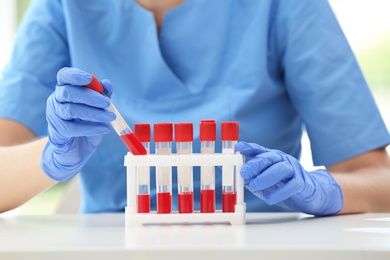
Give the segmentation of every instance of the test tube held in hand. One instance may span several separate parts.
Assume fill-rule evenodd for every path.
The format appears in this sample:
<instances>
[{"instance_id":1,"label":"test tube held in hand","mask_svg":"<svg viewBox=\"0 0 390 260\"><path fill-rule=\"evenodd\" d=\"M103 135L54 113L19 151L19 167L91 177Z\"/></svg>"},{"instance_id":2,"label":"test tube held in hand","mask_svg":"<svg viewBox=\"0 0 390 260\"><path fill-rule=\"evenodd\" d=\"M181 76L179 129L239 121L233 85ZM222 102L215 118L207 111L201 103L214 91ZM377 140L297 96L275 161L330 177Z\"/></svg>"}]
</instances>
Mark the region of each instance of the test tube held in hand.
<instances>
[{"instance_id":1,"label":"test tube held in hand","mask_svg":"<svg viewBox=\"0 0 390 260\"><path fill-rule=\"evenodd\" d=\"M138 166L137 171L137 213L150 213L150 166ZM150 153L150 124L135 124L134 128L134 132L136 136L145 148L148 154Z\"/></svg>"},{"instance_id":2,"label":"test tube held in hand","mask_svg":"<svg viewBox=\"0 0 390 260\"><path fill-rule=\"evenodd\" d=\"M172 168L168 166L157 166L156 169L156 177L157 199L157 213L162 214L171 213L172 209ZM155 151L156 155L170 155L172 152L173 128L171 123L159 123L154 125L154 133Z\"/></svg>"},{"instance_id":3,"label":"test tube held in hand","mask_svg":"<svg viewBox=\"0 0 390 260\"><path fill-rule=\"evenodd\" d=\"M133 155L146 155L147 151L132 131L118 111L110 100L110 106L106 109L116 114L116 119L110 122L111 125L116 132ZM90 89L94 90L105 96L104 89L97 78L92 74L92 82L85 86Z\"/></svg>"},{"instance_id":4,"label":"test tube held in hand","mask_svg":"<svg viewBox=\"0 0 390 260\"><path fill-rule=\"evenodd\" d=\"M223 169L222 180L222 212L235 212L235 206L237 202L236 187L234 170L235 172L235 166ZM234 154L234 148L238 141L238 122L222 122L221 126L222 154Z\"/></svg>"},{"instance_id":5,"label":"test tube held in hand","mask_svg":"<svg viewBox=\"0 0 390 260\"><path fill-rule=\"evenodd\" d=\"M178 182L178 209L179 213L192 213L194 208L193 185L193 170L191 166L177 166ZM188 154L192 154L193 130L193 123L178 123L174 125L174 133L176 145L176 153L179 155Z\"/></svg>"},{"instance_id":6,"label":"test tube held in hand","mask_svg":"<svg viewBox=\"0 0 390 260\"><path fill-rule=\"evenodd\" d=\"M200 207L201 213L211 213L215 212L215 170L214 166L201 166L201 186ZM213 120L202 120L200 123L200 136L201 150L201 154L215 154L216 127L216 122Z\"/></svg>"}]
</instances>

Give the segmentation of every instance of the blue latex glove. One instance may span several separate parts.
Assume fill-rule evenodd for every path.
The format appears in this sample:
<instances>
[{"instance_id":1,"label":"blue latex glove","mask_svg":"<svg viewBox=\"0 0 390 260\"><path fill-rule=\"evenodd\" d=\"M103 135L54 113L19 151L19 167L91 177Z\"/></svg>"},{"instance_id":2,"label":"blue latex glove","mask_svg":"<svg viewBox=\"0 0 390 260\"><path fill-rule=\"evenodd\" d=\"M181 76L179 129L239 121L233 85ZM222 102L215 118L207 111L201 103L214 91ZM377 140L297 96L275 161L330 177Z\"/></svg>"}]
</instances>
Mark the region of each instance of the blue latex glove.
<instances>
[{"instance_id":1,"label":"blue latex glove","mask_svg":"<svg viewBox=\"0 0 390 260\"><path fill-rule=\"evenodd\" d=\"M47 101L46 112L46 116L48 124L48 141L43 151L41 158L41 167L47 176L57 181L68 181L78 173L89 158L96 149L102 138L102 136L110 131L109 122L115 119L115 114L105 109L110 105L109 98L93 90L83 87L91 82L92 78L91 74L85 72L74 68L63 68L58 72L57 77L58 82L55 90L49 97ZM110 97L112 90L112 85L107 79L100 82L105 89L105 94Z\"/></svg>"},{"instance_id":2,"label":"blue latex glove","mask_svg":"<svg viewBox=\"0 0 390 260\"><path fill-rule=\"evenodd\" d=\"M315 215L332 215L340 212L344 204L342 191L339 185L327 170L318 170L311 172L307 172L301 165L297 159L278 150L271 150L255 144L240 142L236 145L235 150L247 157L251 158L243 167L240 173L244 180L244 186L257 196L264 200L268 205L277 205L293 211L297 211Z\"/></svg>"}]
</instances>

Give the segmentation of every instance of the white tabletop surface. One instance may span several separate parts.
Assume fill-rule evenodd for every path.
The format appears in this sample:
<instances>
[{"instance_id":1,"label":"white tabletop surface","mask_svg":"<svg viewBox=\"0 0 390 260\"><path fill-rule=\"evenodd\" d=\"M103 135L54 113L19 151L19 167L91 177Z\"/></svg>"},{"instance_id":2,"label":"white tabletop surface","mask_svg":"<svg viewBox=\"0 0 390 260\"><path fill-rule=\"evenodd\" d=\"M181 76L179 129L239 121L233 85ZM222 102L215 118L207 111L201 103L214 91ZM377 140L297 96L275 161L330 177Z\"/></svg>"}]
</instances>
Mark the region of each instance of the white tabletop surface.
<instances>
[{"instance_id":1,"label":"white tabletop surface","mask_svg":"<svg viewBox=\"0 0 390 260\"><path fill-rule=\"evenodd\" d=\"M243 226L233 226L222 224L152 225L133 228L125 228L125 214L60 215L36 216L0 216L0 259L65 259L69 260L82 259L218 259L279 259L390 259L390 214L361 214L319 218L296 213L247 213L247 224Z\"/></svg>"}]
</instances>

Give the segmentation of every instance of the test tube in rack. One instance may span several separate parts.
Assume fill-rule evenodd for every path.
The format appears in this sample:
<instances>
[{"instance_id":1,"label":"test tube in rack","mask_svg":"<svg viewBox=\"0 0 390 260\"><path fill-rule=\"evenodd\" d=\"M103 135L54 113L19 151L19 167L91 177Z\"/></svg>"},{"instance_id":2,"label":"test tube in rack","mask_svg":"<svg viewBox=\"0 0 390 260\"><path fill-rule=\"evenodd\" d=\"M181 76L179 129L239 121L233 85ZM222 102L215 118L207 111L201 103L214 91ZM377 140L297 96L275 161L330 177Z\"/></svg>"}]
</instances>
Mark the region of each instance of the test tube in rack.
<instances>
[{"instance_id":1,"label":"test tube in rack","mask_svg":"<svg viewBox=\"0 0 390 260\"><path fill-rule=\"evenodd\" d=\"M201 174L200 179L201 185L200 190L200 209L201 213L211 213L215 212L215 170L214 166L201 166ZM213 120L202 120L200 123L200 134L201 150L201 154L215 154L216 127L216 122Z\"/></svg>"},{"instance_id":2,"label":"test tube in rack","mask_svg":"<svg viewBox=\"0 0 390 260\"><path fill-rule=\"evenodd\" d=\"M194 209L193 183L193 168L190 166L177 166L178 182L178 209L179 213L192 213ZM176 146L176 153L179 155L187 154L192 154L193 128L192 123L178 123L174 125L174 129Z\"/></svg>"},{"instance_id":3,"label":"test tube in rack","mask_svg":"<svg viewBox=\"0 0 390 260\"><path fill-rule=\"evenodd\" d=\"M137 213L150 213L150 166L139 166L137 169ZM135 124L134 131L135 134L145 148L148 155L150 152L150 124Z\"/></svg>"},{"instance_id":4,"label":"test tube in rack","mask_svg":"<svg viewBox=\"0 0 390 260\"><path fill-rule=\"evenodd\" d=\"M236 192L235 173L234 175L235 167L231 167L223 170L224 172L222 176L222 212L235 212L235 207L237 200ZM238 122L222 122L221 126L222 154L234 154L234 147L238 141Z\"/></svg>"},{"instance_id":5,"label":"test tube in rack","mask_svg":"<svg viewBox=\"0 0 390 260\"><path fill-rule=\"evenodd\" d=\"M156 177L157 199L157 213L162 214L171 213L172 209L172 168L168 166L160 166L156 168ZM173 130L172 123L159 123L154 125L154 133L155 151L156 155L171 155L172 151Z\"/></svg>"}]
</instances>

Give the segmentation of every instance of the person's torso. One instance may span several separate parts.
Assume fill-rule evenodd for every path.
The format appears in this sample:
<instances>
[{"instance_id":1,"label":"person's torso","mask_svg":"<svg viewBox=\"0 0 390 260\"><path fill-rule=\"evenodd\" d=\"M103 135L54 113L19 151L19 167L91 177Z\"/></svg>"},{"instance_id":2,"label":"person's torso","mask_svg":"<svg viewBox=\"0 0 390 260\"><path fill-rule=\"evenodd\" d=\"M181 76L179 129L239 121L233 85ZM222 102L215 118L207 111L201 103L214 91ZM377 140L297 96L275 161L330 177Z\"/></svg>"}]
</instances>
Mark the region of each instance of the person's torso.
<instances>
[{"instance_id":1,"label":"person's torso","mask_svg":"<svg viewBox=\"0 0 390 260\"><path fill-rule=\"evenodd\" d=\"M135 123L180 122L194 122L194 152L199 152L199 121L203 119L213 119L217 121L217 152L221 150L219 126L222 121L238 121L240 125L240 140L257 143L267 147L279 149L298 157L300 152L300 140L302 124L288 97L283 81L278 54L274 47L273 27L274 7L271 0L256 1L248 0L211 1L203 0L189 0L166 13L160 34L158 35L153 15L134 1L123 0L113 1L84 1L69 0L63 1L70 55L73 66L94 74L101 79L106 78L112 81L114 87L113 102L127 122L132 128ZM126 204L126 179L123 158L127 151L114 131L105 136L97 151L84 168L81 176L85 190L84 211L111 211L122 210ZM257 198L256 203L248 204L249 211L263 207ZM194 186L198 185L196 176ZM249 193L244 195L250 197Z\"/></svg>"}]
</instances>

